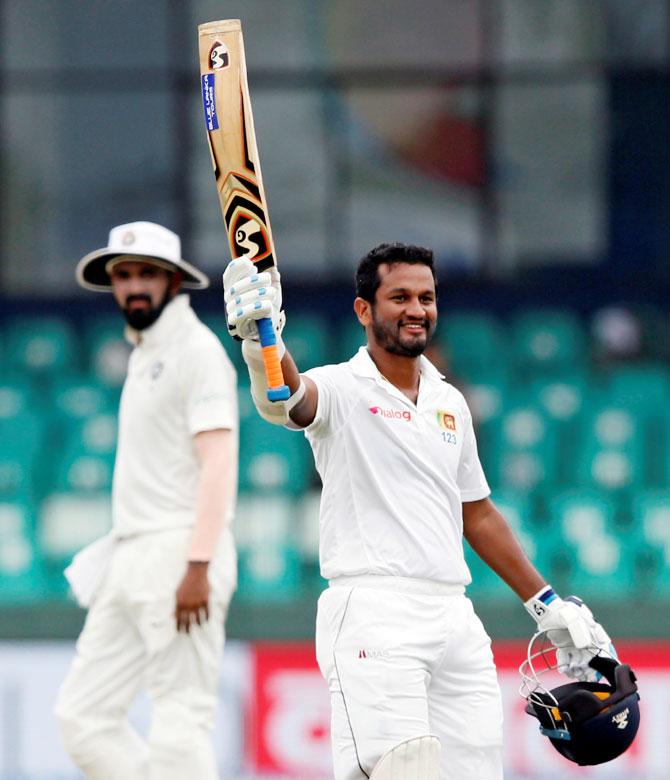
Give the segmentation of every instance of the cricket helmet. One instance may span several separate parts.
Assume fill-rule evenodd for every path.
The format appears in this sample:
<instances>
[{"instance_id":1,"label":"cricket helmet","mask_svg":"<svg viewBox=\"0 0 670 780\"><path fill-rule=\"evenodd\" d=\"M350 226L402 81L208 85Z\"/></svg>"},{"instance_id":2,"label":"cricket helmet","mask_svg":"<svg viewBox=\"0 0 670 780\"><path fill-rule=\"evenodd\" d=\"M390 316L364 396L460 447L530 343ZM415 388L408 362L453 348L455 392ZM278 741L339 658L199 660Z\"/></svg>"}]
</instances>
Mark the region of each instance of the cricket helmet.
<instances>
[{"instance_id":1,"label":"cricket helmet","mask_svg":"<svg viewBox=\"0 0 670 780\"><path fill-rule=\"evenodd\" d=\"M527 701L525 711L539 720L541 733L545 735L560 754L579 765L595 765L614 760L628 749L636 736L640 721L639 698L635 675L630 666L604 655L596 655L588 664L601 676L599 682L573 682L548 689L543 683L542 676L556 669L555 651L541 631L531 639L527 658L520 668L522 679L520 693ZM538 640L544 643L536 650Z\"/></svg>"}]
</instances>

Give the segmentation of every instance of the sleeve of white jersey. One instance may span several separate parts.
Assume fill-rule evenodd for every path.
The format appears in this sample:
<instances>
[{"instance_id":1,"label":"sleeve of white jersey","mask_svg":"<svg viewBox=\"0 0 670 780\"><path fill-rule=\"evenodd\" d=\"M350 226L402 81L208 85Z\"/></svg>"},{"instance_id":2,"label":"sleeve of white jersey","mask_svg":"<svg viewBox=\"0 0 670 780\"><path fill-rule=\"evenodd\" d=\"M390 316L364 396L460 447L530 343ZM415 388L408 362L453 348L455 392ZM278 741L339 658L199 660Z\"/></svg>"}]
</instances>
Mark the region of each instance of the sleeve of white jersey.
<instances>
[{"instance_id":1,"label":"sleeve of white jersey","mask_svg":"<svg viewBox=\"0 0 670 780\"><path fill-rule=\"evenodd\" d=\"M182 356L182 385L185 398L185 413L188 430L193 435L205 431L219 429L234 430L238 428L238 412L236 378L236 372L223 348L213 335L212 338L200 338L187 349Z\"/></svg>"},{"instance_id":2,"label":"sleeve of white jersey","mask_svg":"<svg viewBox=\"0 0 670 780\"><path fill-rule=\"evenodd\" d=\"M463 412L463 443L457 476L457 480L463 502L480 500L490 495L490 489L479 459L475 434L471 415L464 398L462 402Z\"/></svg>"},{"instance_id":3,"label":"sleeve of white jersey","mask_svg":"<svg viewBox=\"0 0 670 780\"><path fill-rule=\"evenodd\" d=\"M339 430L347 419L352 402L351 389L347 387L346 376L339 365L327 365L308 370L304 374L317 384L318 398L316 414L312 423L303 430L314 438L326 438Z\"/></svg>"}]
</instances>

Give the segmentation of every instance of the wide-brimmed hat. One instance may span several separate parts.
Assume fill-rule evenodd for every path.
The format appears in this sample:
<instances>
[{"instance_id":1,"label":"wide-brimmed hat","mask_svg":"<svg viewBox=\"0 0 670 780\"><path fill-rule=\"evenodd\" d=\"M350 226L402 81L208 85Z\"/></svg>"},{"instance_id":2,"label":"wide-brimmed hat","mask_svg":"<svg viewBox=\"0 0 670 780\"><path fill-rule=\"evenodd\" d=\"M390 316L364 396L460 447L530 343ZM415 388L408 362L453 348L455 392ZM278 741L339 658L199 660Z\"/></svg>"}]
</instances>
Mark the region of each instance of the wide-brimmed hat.
<instances>
[{"instance_id":1,"label":"wide-brimmed hat","mask_svg":"<svg viewBox=\"0 0 670 780\"><path fill-rule=\"evenodd\" d=\"M182 287L190 289L206 289L209 285L209 280L206 275L181 258L181 245L179 236L168 229L154 223L141 221L116 226L110 232L108 246L87 254L77 263L76 274L77 282L83 287L97 291L111 291L111 281L109 273L110 262L117 258L137 259L141 258L149 262L153 260L161 267L182 272L183 278Z\"/></svg>"}]
</instances>

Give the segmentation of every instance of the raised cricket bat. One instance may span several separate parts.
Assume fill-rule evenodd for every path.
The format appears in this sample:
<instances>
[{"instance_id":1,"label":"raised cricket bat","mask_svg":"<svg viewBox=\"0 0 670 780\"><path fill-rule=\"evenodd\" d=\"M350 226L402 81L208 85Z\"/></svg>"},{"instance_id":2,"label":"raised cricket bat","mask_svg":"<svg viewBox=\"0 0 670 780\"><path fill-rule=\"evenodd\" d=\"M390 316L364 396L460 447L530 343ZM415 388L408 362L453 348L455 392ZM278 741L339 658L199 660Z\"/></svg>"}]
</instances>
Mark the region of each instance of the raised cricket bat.
<instances>
[{"instance_id":1,"label":"raised cricket bat","mask_svg":"<svg viewBox=\"0 0 670 780\"><path fill-rule=\"evenodd\" d=\"M217 189L232 259L247 255L261 272L277 264L260 168L247 77L242 30L240 20L232 19L206 23L198 26L201 85L205 122ZM257 321L268 387L268 398L273 401L286 400L291 393L284 381L271 318L265 318Z\"/></svg>"}]
</instances>

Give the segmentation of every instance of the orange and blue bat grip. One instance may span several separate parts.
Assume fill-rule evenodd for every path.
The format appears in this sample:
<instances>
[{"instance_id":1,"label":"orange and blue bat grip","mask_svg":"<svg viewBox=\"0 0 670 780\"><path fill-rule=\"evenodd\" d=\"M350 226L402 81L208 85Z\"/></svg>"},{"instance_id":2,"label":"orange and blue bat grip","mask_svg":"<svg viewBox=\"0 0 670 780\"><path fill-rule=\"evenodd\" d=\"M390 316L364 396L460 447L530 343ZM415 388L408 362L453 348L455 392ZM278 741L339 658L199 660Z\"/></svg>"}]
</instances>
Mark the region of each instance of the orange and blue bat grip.
<instances>
[{"instance_id":1,"label":"orange and blue bat grip","mask_svg":"<svg viewBox=\"0 0 670 780\"><path fill-rule=\"evenodd\" d=\"M267 396L270 401L286 401L290 396L290 388L285 384L281 367L281 363L278 352L276 338L271 318L257 319L257 324L262 350L262 355L268 387Z\"/></svg>"}]
</instances>

